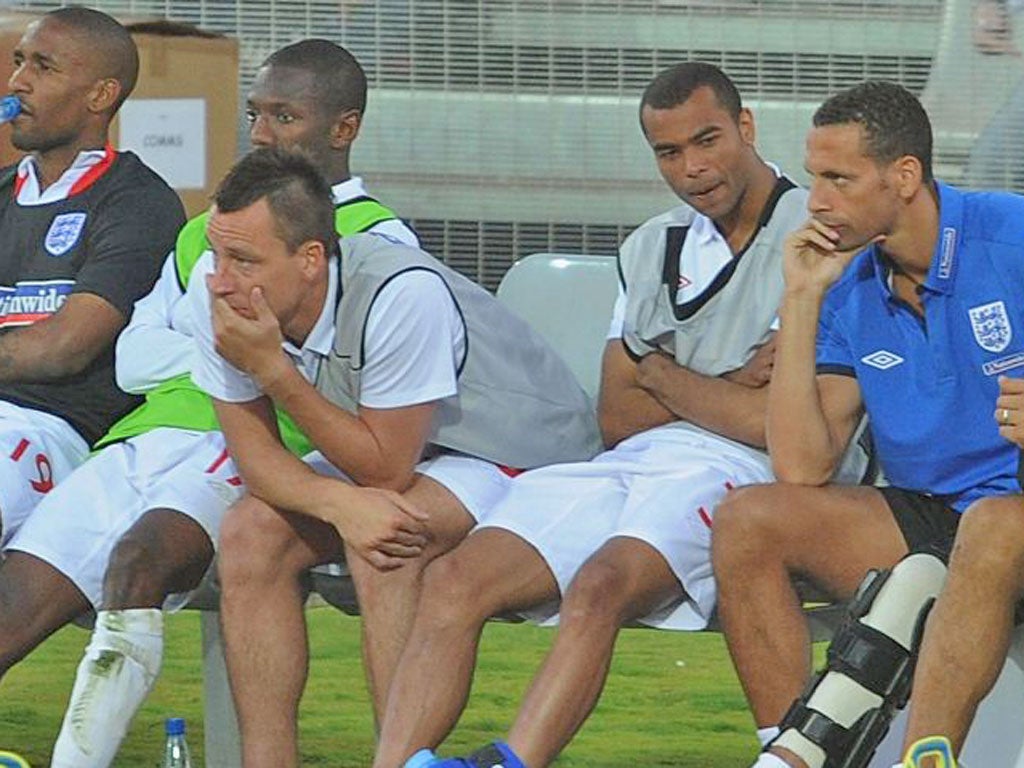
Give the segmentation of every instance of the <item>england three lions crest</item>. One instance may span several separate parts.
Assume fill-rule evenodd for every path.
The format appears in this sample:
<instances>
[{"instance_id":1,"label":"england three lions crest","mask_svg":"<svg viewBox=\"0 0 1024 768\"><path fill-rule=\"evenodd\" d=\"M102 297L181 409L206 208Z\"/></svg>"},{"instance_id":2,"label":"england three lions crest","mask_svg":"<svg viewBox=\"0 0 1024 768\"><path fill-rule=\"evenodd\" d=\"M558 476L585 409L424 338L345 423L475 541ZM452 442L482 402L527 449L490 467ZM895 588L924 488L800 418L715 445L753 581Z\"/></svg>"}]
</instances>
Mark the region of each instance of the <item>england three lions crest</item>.
<instances>
[{"instance_id":1,"label":"england three lions crest","mask_svg":"<svg viewBox=\"0 0 1024 768\"><path fill-rule=\"evenodd\" d=\"M47 252L54 257L59 257L69 252L79 241L86 220L87 214L83 212L77 212L58 215L52 221L44 241L44 245Z\"/></svg>"},{"instance_id":2,"label":"england three lions crest","mask_svg":"<svg viewBox=\"0 0 1024 768\"><path fill-rule=\"evenodd\" d=\"M977 306L968 310L974 336L979 345L987 351L997 353L1006 349L1012 338L1012 328L1003 300Z\"/></svg>"}]
</instances>

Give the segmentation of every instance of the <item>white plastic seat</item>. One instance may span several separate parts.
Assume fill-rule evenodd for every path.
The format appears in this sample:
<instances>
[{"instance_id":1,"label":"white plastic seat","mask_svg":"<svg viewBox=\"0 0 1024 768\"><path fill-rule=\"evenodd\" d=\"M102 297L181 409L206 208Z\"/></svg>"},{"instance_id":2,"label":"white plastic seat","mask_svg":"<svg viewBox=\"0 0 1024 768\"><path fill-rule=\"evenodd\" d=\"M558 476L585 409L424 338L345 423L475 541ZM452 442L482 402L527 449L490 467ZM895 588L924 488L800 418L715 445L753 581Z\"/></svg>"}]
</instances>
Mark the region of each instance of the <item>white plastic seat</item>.
<instances>
[{"instance_id":1,"label":"white plastic seat","mask_svg":"<svg viewBox=\"0 0 1024 768\"><path fill-rule=\"evenodd\" d=\"M498 299L522 317L549 342L567 363L588 395L595 398L599 389L601 360L618 287L618 277L615 257L551 253L539 253L525 257L514 264L505 275L497 290Z\"/></svg>"}]
</instances>

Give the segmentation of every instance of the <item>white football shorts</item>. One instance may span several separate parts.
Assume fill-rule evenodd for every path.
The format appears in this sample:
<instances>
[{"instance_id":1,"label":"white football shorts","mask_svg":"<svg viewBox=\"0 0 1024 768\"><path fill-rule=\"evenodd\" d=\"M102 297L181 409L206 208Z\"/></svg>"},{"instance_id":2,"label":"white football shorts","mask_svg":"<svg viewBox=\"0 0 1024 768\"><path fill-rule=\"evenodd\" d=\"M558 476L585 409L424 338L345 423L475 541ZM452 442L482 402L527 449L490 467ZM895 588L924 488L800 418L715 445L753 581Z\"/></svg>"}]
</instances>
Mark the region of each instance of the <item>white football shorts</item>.
<instances>
[{"instance_id":1,"label":"white football shorts","mask_svg":"<svg viewBox=\"0 0 1024 768\"><path fill-rule=\"evenodd\" d=\"M0 460L0 551L4 550L17 532L48 493L71 474L88 457L89 448L84 439L64 420L51 414L0 401L0 455L6 458Z\"/></svg>"},{"instance_id":2,"label":"white football shorts","mask_svg":"<svg viewBox=\"0 0 1024 768\"><path fill-rule=\"evenodd\" d=\"M586 560L612 537L630 537L649 543L666 561L686 592L686 598L641 619L642 623L666 629L693 630L705 628L714 608L716 596L710 557L711 530L716 506L731 488L773 480L767 454L685 424L671 424L636 434L588 462L553 465L526 473L515 479L503 501L479 526L501 528L514 533L536 549L549 566L563 595ZM532 620L553 620L557 604L526 613Z\"/></svg>"}]
</instances>

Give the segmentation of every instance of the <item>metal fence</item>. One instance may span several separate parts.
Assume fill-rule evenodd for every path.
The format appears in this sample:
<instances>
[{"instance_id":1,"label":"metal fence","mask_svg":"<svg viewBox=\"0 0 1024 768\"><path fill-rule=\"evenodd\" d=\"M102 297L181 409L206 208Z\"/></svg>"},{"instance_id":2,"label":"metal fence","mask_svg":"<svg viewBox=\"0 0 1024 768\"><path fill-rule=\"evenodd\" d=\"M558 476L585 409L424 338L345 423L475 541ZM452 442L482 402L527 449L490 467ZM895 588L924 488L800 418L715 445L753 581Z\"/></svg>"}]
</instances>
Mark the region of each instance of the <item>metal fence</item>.
<instances>
[{"instance_id":1,"label":"metal fence","mask_svg":"<svg viewBox=\"0 0 1024 768\"><path fill-rule=\"evenodd\" d=\"M245 93L258 64L277 47L307 36L327 37L345 45L363 61L372 82L368 113L353 155L353 167L376 193L414 223L428 249L492 289L513 260L536 250L614 253L618 242L637 224L675 202L660 180L637 124L637 100L644 85L660 69L679 60L700 59L718 63L734 78L757 118L761 153L800 178L804 135L814 108L830 93L866 78L894 78L922 96L936 123L936 172L948 180L1024 188L1024 175L1016 159L1024 159L1024 62L1012 52L1016 0L600 0L398 0L321 2L270 0L231 3L218 0L94 0L95 5L111 12L164 15L237 37L241 49L240 95ZM60 3L18 2L22 6L45 9ZM248 145L240 122L238 150ZM993 50L992 40L1002 41L1007 52Z\"/></svg>"}]
</instances>

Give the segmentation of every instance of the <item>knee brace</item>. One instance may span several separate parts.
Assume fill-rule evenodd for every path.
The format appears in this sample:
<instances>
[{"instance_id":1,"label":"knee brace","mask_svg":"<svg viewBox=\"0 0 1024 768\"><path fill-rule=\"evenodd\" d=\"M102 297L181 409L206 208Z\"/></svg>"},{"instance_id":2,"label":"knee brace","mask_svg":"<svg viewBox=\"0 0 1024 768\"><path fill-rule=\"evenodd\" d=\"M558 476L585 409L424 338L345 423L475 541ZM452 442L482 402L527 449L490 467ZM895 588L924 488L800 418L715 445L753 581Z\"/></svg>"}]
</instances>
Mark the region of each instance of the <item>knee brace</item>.
<instances>
[{"instance_id":1,"label":"knee brace","mask_svg":"<svg viewBox=\"0 0 1024 768\"><path fill-rule=\"evenodd\" d=\"M802 758L810 768L864 768L887 731L895 712L903 707L909 698L917 652L927 615L944 582L947 568L941 558L929 553L912 553L890 570L868 572L828 650L826 666L811 682L801 697L796 700L780 724L780 736L768 746L783 747Z\"/></svg>"}]
</instances>

